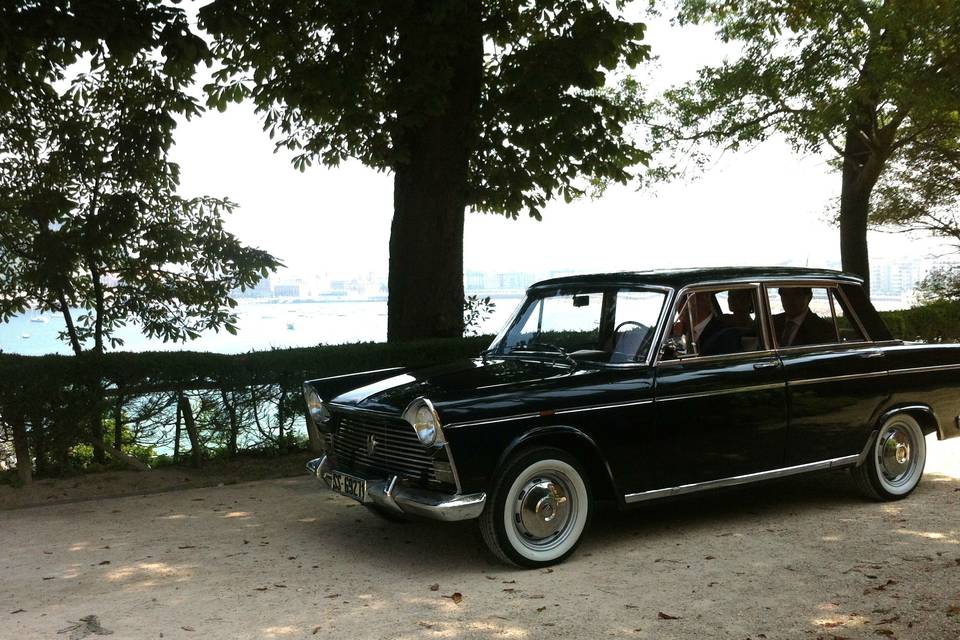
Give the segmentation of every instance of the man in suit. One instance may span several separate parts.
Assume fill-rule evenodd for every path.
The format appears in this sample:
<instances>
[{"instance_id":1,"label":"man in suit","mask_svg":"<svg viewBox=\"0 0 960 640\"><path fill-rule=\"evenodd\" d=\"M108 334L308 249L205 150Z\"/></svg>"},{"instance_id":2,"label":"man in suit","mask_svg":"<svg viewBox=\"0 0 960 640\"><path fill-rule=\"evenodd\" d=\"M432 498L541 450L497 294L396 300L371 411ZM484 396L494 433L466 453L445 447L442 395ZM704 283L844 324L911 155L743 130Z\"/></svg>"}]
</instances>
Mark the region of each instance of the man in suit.
<instances>
[{"instance_id":1,"label":"man in suit","mask_svg":"<svg viewBox=\"0 0 960 640\"><path fill-rule=\"evenodd\" d=\"M785 312L773 315L773 323L779 346L786 347L820 344L827 344L839 341L832 321L820 317L808 308L812 298L812 291L810 287L782 287L778 291Z\"/></svg>"},{"instance_id":2,"label":"man in suit","mask_svg":"<svg viewBox=\"0 0 960 640\"><path fill-rule=\"evenodd\" d=\"M702 291L690 294L681 309L680 316L674 330L674 335L680 335L685 333L696 346L696 354L701 355L716 355L736 352L741 350L738 333L729 331L721 315L716 312L716 306L713 292Z\"/></svg>"}]
</instances>

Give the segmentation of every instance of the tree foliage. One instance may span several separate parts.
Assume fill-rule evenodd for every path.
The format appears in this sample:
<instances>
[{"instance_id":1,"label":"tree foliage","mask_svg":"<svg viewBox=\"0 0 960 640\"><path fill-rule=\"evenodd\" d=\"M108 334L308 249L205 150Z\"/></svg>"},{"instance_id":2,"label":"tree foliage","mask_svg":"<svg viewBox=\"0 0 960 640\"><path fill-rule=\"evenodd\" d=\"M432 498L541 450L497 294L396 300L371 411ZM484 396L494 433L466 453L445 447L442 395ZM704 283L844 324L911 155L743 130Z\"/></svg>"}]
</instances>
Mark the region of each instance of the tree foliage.
<instances>
[{"instance_id":1,"label":"tree foliage","mask_svg":"<svg viewBox=\"0 0 960 640\"><path fill-rule=\"evenodd\" d=\"M150 3L118 3L123 20L92 23L85 4L53 3L37 3L14 13L15 37L6 39L8 57L4 73L25 72L17 91L4 95L9 107L0 121L0 261L0 322L31 308L63 314L66 326L64 336L77 354L87 347L100 354L108 344L121 344L114 331L132 320L149 336L175 341L196 337L204 329L235 329L231 289L253 285L278 264L271 255L243 245L223 228L223 216L235 206L227 200L209 197L185 198L177 194L180 168L168 159L177 117L191 118L203 108L188 92L195 64L208 56L202 41L188 34L182 12ZM93 4L107 14L108 5ZM57 16L52 26L43 18Z\"/></svg>"},{"instance_id":2,"label":"tree foliage","mask_svg":"<svg viewBox=\"0 0 960 640\"><path fill-rule=\"evenodd\" d=\"M650 133L657 151L691 153L700 164L709 155L701 141L733 149L781 134L801 153L829 153L842 173L840 209L841 251L845 267L867 277L866 228L870 199L877 182L895 166L908 166L911 155L928 155L938 148L955 148L960 134L957 124L957 108L960 103L960 6L955 1L913 0L842 0L814 1L759 0L741 3L724 0L683 0L677 3L678 23L713 23L722 41L743 47L740 56L702 68L693 82L673 89L664 94L658 118ZM901 195L914 194L925 188L917 176L905 170L894 179ZM675 175L677 157L658 165L659 177ZM941 179L955 182L957 173L948 172Z\"/></svg>"},{"instance_id":3,"label":"tree foliage","mask_svg":"<svg viewBox=\"0 0 960 640\"><path fill-rule=\"evenodd\" d=\"M634 66L649 54L642 40L644 26L618 16L619 1L612 6L601 0L526 1L504 0L374 0L362 3L349 0L217 0L200 10L201 24L216 37L213 51L223 65L208 88L211 104L223 110L230 101L252 100L277 148L293 152L293 165L302 170L316 162L332 167L351 157L372 168L394 173L394 210L390 246L388 339L461 336L463 329L463 224L465 208L515 217L524 212L539 219L546 203L557 196L572 199L584 193L593 182L628 181L630 167L646 160L646 154L625 135L630 109L603 89L611 71Z\"/></svg>"},{"instance_id":4,"label":"tree foliage","mask_svg":"<svg viewBox=\"0 0 960 640\"><path fill-rule=\"evenodd\" d=\"M224 64L210 87L210 103L223 110L228 102L250 98L263 116L264 127L279 147L295 151L294 165L302 169L317 161L332 167L351 157L379 170L392 170L410 160L404 134L429 116L447 109L452 69L447 59L432 52L453 48L465 34L432 28L464 2L372 1L335 0L324 2L300 1L218 0L201 10L202 24L217 37L214 51ZM484 44L482 92L473 118L477 136L471 148L468 205L478 210L515 216L524 211L537 218L547 200L558 195L572 198L584 192L576 178L627 181L627 169L645 160L646 155L623 136L627 109L602 90L608 73L624 65L633 67L648 56L648 47L641 43L645 26L622 19L597 0L527 2L491 0L478 3ZM399 34L415 32L416 47L403 48Z\"/></svg>"}]
</instances>

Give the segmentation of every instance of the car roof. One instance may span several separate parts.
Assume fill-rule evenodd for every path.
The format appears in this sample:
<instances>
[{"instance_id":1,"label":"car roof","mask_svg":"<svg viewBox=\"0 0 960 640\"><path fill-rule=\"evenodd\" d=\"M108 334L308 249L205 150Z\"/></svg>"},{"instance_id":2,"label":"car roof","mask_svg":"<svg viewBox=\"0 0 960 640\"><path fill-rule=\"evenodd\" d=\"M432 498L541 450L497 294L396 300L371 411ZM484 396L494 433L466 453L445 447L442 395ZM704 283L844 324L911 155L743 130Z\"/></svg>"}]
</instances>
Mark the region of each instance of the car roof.
<instances>
[{"instance_id":1,"label":"car roof","mask_svg":"<svg viewBox=\"0 0 960 640\"><path fill-rule=\"evenodd\" d=\"M852 274L833 270L778 266L776 267L721 267L644 271L631 271L564 276L541 281L531 285L529 289L535 289L568 286L625 285L642 285L668 287L677 289L687 286L702 283L771 280L819 280L844 281L854 284L862 284L862 279Z\"/></svg>"}]
</instances>

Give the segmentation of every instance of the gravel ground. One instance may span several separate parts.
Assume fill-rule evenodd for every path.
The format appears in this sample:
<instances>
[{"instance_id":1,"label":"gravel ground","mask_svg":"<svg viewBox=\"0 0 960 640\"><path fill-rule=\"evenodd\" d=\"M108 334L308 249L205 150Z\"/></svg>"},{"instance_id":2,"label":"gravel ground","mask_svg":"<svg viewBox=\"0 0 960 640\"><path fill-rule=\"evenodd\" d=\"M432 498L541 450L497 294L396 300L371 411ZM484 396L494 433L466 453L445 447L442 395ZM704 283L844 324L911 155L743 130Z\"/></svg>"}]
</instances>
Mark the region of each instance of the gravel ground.
<instances>
[{"instance_id":1,"label":"gravel ground","mask_svg":"<svg viewBox=\"0 0 960 640\"><path fill-rule=\"evenodd\" d=\"M111 498L0 512L0 638L51 638L77 640L111 632L114 638L673 638L960 638L960 441L931 444L931 457L923 483L909 499L895 503L870 503L859 498L844 473L822 474L648 507L631 513L599 512L578 554L553 570L519 571L491 562L472 523L385 523L347 499L333 495L309 477L272 480L121 498Z\"/></svg>"}]
</instances>

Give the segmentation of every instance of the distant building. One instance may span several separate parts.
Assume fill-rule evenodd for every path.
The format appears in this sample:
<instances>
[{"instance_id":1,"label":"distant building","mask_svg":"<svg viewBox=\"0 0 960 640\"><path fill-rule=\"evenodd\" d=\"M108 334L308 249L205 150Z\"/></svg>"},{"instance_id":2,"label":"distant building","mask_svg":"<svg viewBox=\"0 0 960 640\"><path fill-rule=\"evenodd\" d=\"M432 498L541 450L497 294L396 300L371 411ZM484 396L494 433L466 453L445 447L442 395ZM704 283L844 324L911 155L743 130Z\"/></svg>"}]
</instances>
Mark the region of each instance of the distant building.
<instances>
[{"instance_id":1,"label":"distant building","mask_svg":"<svg viewBox=\"0 0 960 640\"><path fill-rule=\"evenodd\" d=\"M278 284L273 287L273 295L276 297L291 297L296 298L300 296L300 285L295 283L291 283L287 284Z\"/></svg>"}]
</instances>

